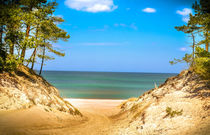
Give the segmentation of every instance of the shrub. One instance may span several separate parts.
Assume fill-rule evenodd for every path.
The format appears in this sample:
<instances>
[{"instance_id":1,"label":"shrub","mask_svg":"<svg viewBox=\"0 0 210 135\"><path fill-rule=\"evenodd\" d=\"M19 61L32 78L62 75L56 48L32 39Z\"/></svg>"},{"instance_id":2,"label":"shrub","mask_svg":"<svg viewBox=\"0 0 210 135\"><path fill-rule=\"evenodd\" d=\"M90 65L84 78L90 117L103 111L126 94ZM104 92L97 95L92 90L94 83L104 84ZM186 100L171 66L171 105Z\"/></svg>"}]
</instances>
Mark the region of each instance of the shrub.
<instances>
[{"instance_id":1,"label":"shrub","mask_svg":"<svg viewBox=\"0 0 210 135\"><path fill-rule=\"evenodd\" d=\"M202 57L201 58L197 58L195 59L195 63L196 63L194 67L194 71L198 74L204 79L210 80L210 58Z\"/></svg>"},{"instance_id":2,"label":"shrub","mask_svg":"<svg viewBox=\"0 0 210 135\"><path fill-rule=\"evenodd\" d=\"M207 51L200 47L196 47L195 52L195 57L193 60L193 56L190 54L185 54L185 56L181 59L175 59L172 61L169 62L173 65L173 64L182 63L182 62L186 63L190 66L189 69L190 70L194 71L196 73L201 76L201 78L206 80L210 80L210 52Z\"/></svg>"},{"instance_id":3,"label":"shrub","mask_svg":"<svg viewBox=\"0 0 210 135\"><path fill-rule=\"evenodd\" d=\"M5 59L4 60L1 56L0 59L0 71L4 71L11 72L16 70L18 66L18 65L22 62L15 57L16 56L11 55L7 55Z\"/></svg>"},{"instance_id":4,"label":"shrub","mask_svg":"<svg viewBox=\"0 0 210 135\"><path fill-rule=\"evenodd\" d=\"M175 115L180 116L178 115L182 115L183 110L177 111L173 111L172 108L168 107L166 109L166 113L167 113L165 117L170 116L171 118L175 116Z\"/></svg>"},{"instance_id":5,"label":"shrub","mask_svg":"<svg viewBox=\"0 0 210 135\"><path fill-rule=\"evenodd\" d=\"M210 52L205 51L203 48L197 47L196 49L196 53L195 64L193 68L196 73L198 74L204 79L210 80Z\"/></svg>"}]
</instances>

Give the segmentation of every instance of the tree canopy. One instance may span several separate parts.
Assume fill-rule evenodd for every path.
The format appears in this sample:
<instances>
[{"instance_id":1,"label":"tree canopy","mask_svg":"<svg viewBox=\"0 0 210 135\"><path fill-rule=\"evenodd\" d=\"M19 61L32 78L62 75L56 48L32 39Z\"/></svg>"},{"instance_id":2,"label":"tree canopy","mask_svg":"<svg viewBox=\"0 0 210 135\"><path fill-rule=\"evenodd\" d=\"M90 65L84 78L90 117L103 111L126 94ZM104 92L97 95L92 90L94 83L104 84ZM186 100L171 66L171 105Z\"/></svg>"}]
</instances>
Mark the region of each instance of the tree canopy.
<instances>
[{"instance_id":1,"label":"tree canopy","mask_svg":"<svg viewBox=\"0 0 210 135\"><path fill-rule=\"evenodd\" d=\"M50 60L55 59L49 54L51 53L60 56L64 56L65 53L56 49L53 44L60 40L66 41L70 38L69 34L62 29L57 26L64 21L62 18L53 15L57 5L56 1L38 0L0 0L0 57L0 71L14 71L20 65L24 65L28 66L31 65L32 70L37 59L41 59L42 63L41 64L41 71L45 60ZM31 56L28 58L25 57L26 53L31 51L27 50L32 50Z\"/></svg>"},{"instance_id":2,"label":"tree canopy","mask_svg":"<svg viewBox=\"0 0 210 135\"><path fill-rule=\"evenodd\" d=\"M192 50L192 54L185 54L185 56L181 59L174 59L174 61L170 61L171 64L175 64L178 62L185 62L189 64L190 68L190 70L192 70L196 72L201 75L204 79L210 79L210 59L209 44L210 38L209 40L210 32L209 34L210 26L210 1L208 0L200 0L199 2L195 1L192 6L194 13L189 15L190 16L189 20L187 24L182 26L177 26L174 28L185 33L191 36L192 38L192 46L191 44ZM195 41L199 40L198 41L198 42Z\"/></svg>"}]
</instances>

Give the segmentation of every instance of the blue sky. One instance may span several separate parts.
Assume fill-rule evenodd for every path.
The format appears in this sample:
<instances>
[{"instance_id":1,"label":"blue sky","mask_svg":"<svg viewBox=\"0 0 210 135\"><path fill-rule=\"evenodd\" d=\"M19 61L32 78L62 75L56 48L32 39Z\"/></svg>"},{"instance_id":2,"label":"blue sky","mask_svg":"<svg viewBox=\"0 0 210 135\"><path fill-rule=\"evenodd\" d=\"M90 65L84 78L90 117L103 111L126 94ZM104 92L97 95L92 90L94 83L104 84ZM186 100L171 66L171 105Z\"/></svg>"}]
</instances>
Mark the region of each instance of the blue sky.
<instances>
[{"instance_id":1,"label":"blue sky","mask_svg":"<svg viewBox=\"0 0 210 135\"><path fill-rule=\"evenodd\" d=\"M176 31L173 27L185 24L188 20L188 15L191 11L191 6L194 0L115 0L59 0L58 3L59 4L54 14L64 18L65 22L59 25L59 26L67 31L71 37L68 42L58 41L60 42L54 44L56 47L65 51L66 55L65 57L58 57L54 60L46 63L44 70L54 70L77 71L101 71L124 72L164 72L168 73L173 72L177 73L186 68L186 65L180 64L173 66L169 65L169 61L176 57L177 58L182 57L185 53L190 51L189 44L190 46L190 41L184 33Z\"/></svg>"}]
</instances>

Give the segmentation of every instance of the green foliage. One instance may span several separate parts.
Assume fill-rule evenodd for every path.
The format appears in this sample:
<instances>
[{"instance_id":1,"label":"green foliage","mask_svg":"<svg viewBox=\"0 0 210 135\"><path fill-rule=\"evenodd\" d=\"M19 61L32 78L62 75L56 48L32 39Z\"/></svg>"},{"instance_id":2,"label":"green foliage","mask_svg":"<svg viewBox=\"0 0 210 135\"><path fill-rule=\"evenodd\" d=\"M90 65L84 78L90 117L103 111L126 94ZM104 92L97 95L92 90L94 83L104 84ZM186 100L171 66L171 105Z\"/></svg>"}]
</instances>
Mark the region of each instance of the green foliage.
<instances>
[{"instance_id":1,"label":"green foliage","mask_svg":"<svg viewBox=\"0 0 210 135\"><path fill-rule=\"evenodd\" d=\"M210 58L210 52L208 52L202 48L200 47L196 47L196 53L195 53L197 58L200 57L206 57Z\"/></svg>"},{"instance_id":2,"label":"green foliage","mask_svg":"<svg viewBox=\"0 0 210 135\"><path fill-rule=\"evenodd\" d=\"M16 71L17 67L21 62L21 61L17 59L14 55L7 55L6 59L4 60L1 56L0 59L0 71L5 71L9 72Z\"/></svg>"},{"instance_id":3,"label":"green foliage","mask_svg":"<svg viewBox=\"0 0 210 135\"><path fill-rule=\"evenodd\" d=\"M176 116L177 114L177 116L182 115L183 111L184 110L176 111L172 110L172 108L168 107L166 109L166 113L167 113L165 117L170 116L171 118Z\"/></svg>"},{"instance_id":4,"label":"green foliage","mask_svg":"<svg viewBox=\"0 0 210 135\"><path fill-rule=\"evenodd\" d=\"M4 63L5 63L3 58L1 56L0 58L0 71L1 73L4 69Z\"/></svg>"},{"instance_id":5,"label":"green foliage","mask_svg":"<svg viewBox=\"0 0 210 135\"><path fill-rule=\"evenodd\" d=\"M181 59L176 59L175 57L173 61L169 61L170 64L173 65L179 63L186 63L190 66L192 63L193 59L192 58L192 54L185 54L185 56Z\"/></svg>"},{"instance_id":6,"label":"green foliage","mask_svg":"<svg viewBox=\"0 0 210 135\"><path fill-rule=\"evenodd\" d=\"M204 79L210 80L210 52L205 51L203 48L198 47L196 48L196 52L195 65L193 67L194 71L198 74Z\"/></svg>"},{"instance_id":7,"label":"green foliage","mask_svg":"<svg viewBox=\"0 0 210 135\"><path fill-rule=\"evenodd\" d=\"M37 54L38 58L43 59L47 61L48 60L54 60L55 58L47 55L43 55L39 54L38 55Z\"/></svg>"},{"instance_id":8,"label":"green foliage","mask_svg":"<svg viewBox=\"0 0 210 135\"><path fill-rule=\"evenodd\" d=\"M51 53L60 56L65 56L65 53L55 48L52 44L60 40L66 41L71 37L63 30L57 26L64 21L62 18L54 16L53 14L55 11L57 4L55 1L39 0L8 0L0 2L0 63L0 71L14 71L18 65L27 63L27 67L32 62L32 70L35 62L36 62L36 58L40 58L42 61L41 66L45 65L44 64L44 60L53 60L54 58L48 54ZM26 51L30 49L30 50L34 50L30 58L25 58Z\"/></svg>"},{"instance_id":9,"label":"green foliage","mask_svg":"<svg viewBox=\"0 0 210 135\"><path fill-rule=\"evenodd\" d=\"M209 8L210 2L207 0L200 0L200 2L195 2L192 7L194 10L194 15L190 14L190 19L186 26L185 25L176 27L174 28L178 30L176 31L181 31L187 34L190 34L192 38L192 54L185 54L185 56L181 59L174 59L174 61L170 61L170 62L172 65L177 63L180 62L185 62L190 66L190 70L192 70L196 72L198 74L204 79L210 80L210 59L209 44L210 38L209 40L210 32L209 34L210 24L210 6ZM199 40L196 44L196 39L195 41L196 36L199 36L200 42ZM201 47L203 46L200 45L205 45L205 49Z\"/></svg>"}]
</instances>

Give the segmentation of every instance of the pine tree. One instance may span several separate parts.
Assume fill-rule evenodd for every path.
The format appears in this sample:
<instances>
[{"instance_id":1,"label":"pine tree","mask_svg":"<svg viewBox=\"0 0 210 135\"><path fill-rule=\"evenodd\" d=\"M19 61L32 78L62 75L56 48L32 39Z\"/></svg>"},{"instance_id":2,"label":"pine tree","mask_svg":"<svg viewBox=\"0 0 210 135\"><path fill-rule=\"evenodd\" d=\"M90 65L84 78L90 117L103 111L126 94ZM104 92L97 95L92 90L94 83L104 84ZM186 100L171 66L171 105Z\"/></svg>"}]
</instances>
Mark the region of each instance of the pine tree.
<instances>
[{"instance_id":1,"label":"pine tree","mask_svg":"<svg viewBox=\"0 0 210 135\"><path fill-rule=\"evenodd\" d=\"M17 19L18 7L18 0L0 0L0 10L1 8L0 13L0 50L7 52L5 51L8 51L4 49L9 48L4 41L5 35L6 31L7 33L6 26L10 26L10 35L15 32L12 32L11 31L13 31L15 30L11 29L11 27L13 27L15 21L20 21ZM11 36L12 37L10 38L15 38L13 37ZM17 26L16 23L15 25Z\"/></svg>"},{"instance_id":2,"label":"pine tree","mask_svg":"<svg viewBox=\"0 0 210 135\"><path fill-rule=\"evenodd\" d=\"M68 37L69 38L71 37L63 30L59 28L56 24L65 21L62 18L53 16L51 16L50 15L49 20L46 20L41 27L41 33L42 31L44 42L45 40L44 44L42 44L43 52L44 53L37 56L42 59L42 62L40 70L40 76L41 74L45 59L46 60L51 60L55 58L48 56L47 56L45 52L47 48L48 52L49 52L59 56L65 56L65 53L60 52L59 50L55 50L53 47L52 43L56 43L59 40L67 41Z\"/></svg>"},{"instance_id":3,"label":"pine tree","mask_svg":"<svg viewBox=\"0 0 210 135\"><path fill-rule=\"evenodd\" d=\"M180 26L176 26L175 28L177 31L181 31L189 35L190 35L190 36L192 39L192 59L191 64L194 65L195 50L196 45L195 38L195 34L198 33L199 28L196 26L197 25L191 22L190 24L189 21L187 25ZM190 18L192 18L192 14L190 14Z\"/></svg>"},{"instance_id":4,"label":"pine tree","mask_svg":"<svg viewBox=\"0 0 210 135\"><path fill-rule=\"evenodd\" d=\"M44 0L0 0L0 60L0 71L14 71L19 64L25 64L22 62L28 61L28 64L31 63L31 69L33 69L37 57L42 59L41 69L43 66L45 61L48 60L55 59L47 54L52 53L60 56L64 56L65 54L56 49L52 44L56 42L61 39L65 41L69 38L69 35L63 30L58 27L57 24L65 21L61 18L53 16L53 12L56 10L57 3L55 2ZM28 49L32 49L33 53L29 59L25 58L25 54Z\"/></svg>"},{"instance_id":5,"label":"pine tree","mask_svg":"<svg viewBox=\"0 0 210 135\"><path fill-rule=\"evenodd\" d=\"M43 7L40 7L44 4L46 4L47 0L21 0L22 8L23 12L24 12L23 16L25 24L26 29L25 33L24 42L22 44L22 48L21 57L22 61L24 60L27 47L31 47L32 44L35 44L33 43L35 39L34 38L30 38L30 33L33 28L34 23L36 19L34 12L34 10L41 8Z\"/></svg>"},{"instance_id":6,"label":"pine tree","mask_svg":"<svg viewBox=\"0 0 210 135\"><path fill-rule=\"evenodd\" d=\"M210 9L209 4L210 6L210 1L208 0L200 0L200 2L197 2L197 1L193 4L194 14L190 14L190 18L187 24L187 25L180 26L178 27L174 27L179 31L181 31L187 34L191 34L193 44L192 49L193 47L192 55L186 54L185 55L181 60L179 59L174 59L174 61L170 61L171 64L175 64L178 62L182 62L184 61L188 63L192 63L190 65L190 69L191 69L204 78L210 80L210 53L208 49L209 48L209 44L210 38L209 40L210 33L209 35L210 25ZM197 36L202 37L204 38L198 42L196 45L195 41L195 37ZM205 50L201 47L199 46L204 44L205 46Z\"/></svg>"},{"instance_id":7,"label":"pine tree","mask_svg":"<svg viewBox=\"0 0 210 135\"><path fill-rule=\"evenodd\" d=\"M206 51L209 51L209 42L210 38L209 40L210 32L209 34L210 26L210 1L208 0L200 0L200 2L197 2L197 1L193 4L192 8L194 9L195 15L190 19L190 23L193 23L197 25L198 27L199 25L200 32L204 33L202 34L204 38L204 39L199 42L200 46L201 44L205 44L205 47Z\"/></svg>"}]
</instances>

